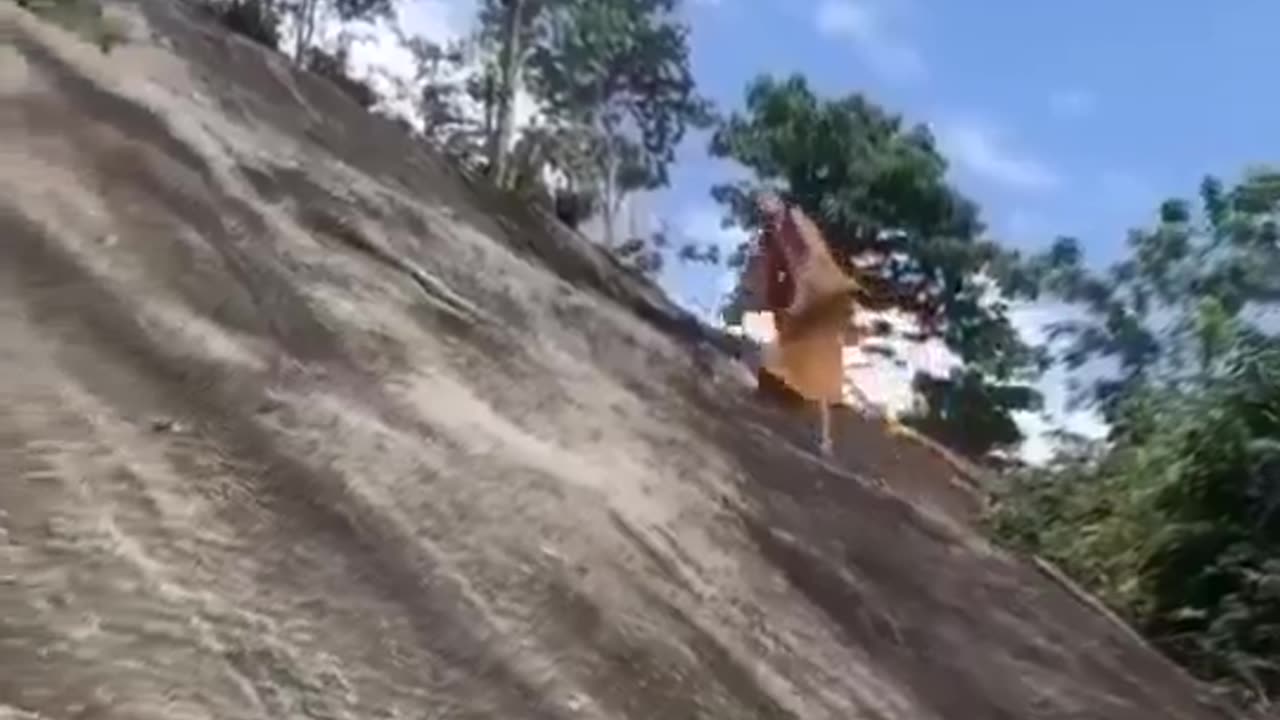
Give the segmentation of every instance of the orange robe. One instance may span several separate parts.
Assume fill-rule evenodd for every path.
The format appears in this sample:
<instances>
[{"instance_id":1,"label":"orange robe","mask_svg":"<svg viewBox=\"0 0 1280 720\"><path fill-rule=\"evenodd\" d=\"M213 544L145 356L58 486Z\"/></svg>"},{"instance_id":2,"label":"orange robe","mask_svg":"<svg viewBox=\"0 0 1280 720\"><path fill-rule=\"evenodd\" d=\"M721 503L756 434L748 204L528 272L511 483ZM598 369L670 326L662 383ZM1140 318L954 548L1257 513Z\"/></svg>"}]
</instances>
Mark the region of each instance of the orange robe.
<instances>
[{"instance_id":1,"label":"orange robe","mask_svg":"<svg viewBox=\"0 0 1280 720\"><path fill-rule=\"evenodd\" d=\"M748 289L763 308L772 312L777 333L776 345L765 353L762 367L807 400L835 404L843 399L843 357L844 337L853 315L852 293L857 285L839 267L816 226L797 209L789 208L762 233L761 244L747 269Z\"/></svg>"}]
</instances>

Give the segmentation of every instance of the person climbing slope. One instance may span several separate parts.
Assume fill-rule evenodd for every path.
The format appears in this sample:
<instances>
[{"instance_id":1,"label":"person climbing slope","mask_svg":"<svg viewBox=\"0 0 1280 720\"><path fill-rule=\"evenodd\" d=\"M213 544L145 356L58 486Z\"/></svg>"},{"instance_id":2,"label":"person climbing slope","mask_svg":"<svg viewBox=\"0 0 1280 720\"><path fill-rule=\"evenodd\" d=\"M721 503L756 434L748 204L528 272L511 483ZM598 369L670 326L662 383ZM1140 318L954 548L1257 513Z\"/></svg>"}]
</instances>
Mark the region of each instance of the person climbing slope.
<instances>
[{"instance_id":1,"label":"person climbing slope","mask_svg":"<svg viewBox=\"0 0 1280 720\"><path fill-rule=\"evenodd\" d=\"M843 399L843 348L851 323L857 282L840 268L820 230L799 208L787 205L774 193L762 193L755 198L761 227L757 245L748 262L744 278L753 309L772 312L777 341L765 351L761 368L818 408L821 452L829 455L833 449L831 433L831 406Z\"/></svg>"}]
</instances>

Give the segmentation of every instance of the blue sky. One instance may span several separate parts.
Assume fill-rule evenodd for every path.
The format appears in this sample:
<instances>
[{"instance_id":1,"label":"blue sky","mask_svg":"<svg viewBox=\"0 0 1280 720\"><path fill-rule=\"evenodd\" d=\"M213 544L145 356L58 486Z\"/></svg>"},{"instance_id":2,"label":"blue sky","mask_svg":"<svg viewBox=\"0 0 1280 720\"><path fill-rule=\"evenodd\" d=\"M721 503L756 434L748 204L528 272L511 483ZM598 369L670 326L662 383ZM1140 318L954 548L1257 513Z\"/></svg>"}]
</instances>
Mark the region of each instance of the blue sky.
<instances>
[{"instance_id":1,"label":"blue sky","mask_svg":"<svg viewBox=\"0 0 1280 720\"><path fill-rule=\"evenodd\" d=\"M1094 261L1109 261L1122 252L1125 229L1148 220L1157 202L1168 194L1191 194L1206 171L1233 176L1247 164L1275 158L1280 105L1266 90L1280 7L1274 0L1235 0L1229 3L1142 0L1057 2L1008 0L687 0L693 31L695 73L704 91L725 108L739 107L746 84L758 73L804 73L819 90L833 94L860 91L892 110L932 126L952 161L954 180L981 204L993 234L1013 247L1040 248L1058 234L1077 235ZM707 187L724 176L724 167L705 158L705 137L687 142L670 191L660 201L658 214L701 236L712 232ZM710 303L716 290L706 273L685 269L670 275L674 291L701 303Z\"/></svg>"}]
</instances>

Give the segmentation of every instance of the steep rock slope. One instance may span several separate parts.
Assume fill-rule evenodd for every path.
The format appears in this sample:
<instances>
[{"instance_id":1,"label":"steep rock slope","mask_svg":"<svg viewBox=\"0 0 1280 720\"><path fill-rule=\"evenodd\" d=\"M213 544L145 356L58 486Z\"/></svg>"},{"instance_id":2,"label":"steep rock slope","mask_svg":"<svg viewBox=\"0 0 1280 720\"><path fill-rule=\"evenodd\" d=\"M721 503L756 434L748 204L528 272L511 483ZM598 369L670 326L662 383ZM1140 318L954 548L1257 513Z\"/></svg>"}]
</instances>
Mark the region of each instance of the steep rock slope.
<instances>
[{"instance_id":1,"label":"steep rock slope","mask_svg":"<svg viewBox=\"0 0 1280 720\"><path fill-rule=\"evenodd\" d=\"M472 185L388 124L362 114L326 84L206 24L184 2L118 3L131 41L108 56L0 2L0 716L58 718L1185 718L1217 718L1180 674L1022 563L990 549L942 504L911 506L892 488L929 479L894 477L892 455L879 452L875 479L816 461L795 424L755 404L716 341L594 249ZM863 462L878 441L860 427Z\"/></svg>"}]
</instances>

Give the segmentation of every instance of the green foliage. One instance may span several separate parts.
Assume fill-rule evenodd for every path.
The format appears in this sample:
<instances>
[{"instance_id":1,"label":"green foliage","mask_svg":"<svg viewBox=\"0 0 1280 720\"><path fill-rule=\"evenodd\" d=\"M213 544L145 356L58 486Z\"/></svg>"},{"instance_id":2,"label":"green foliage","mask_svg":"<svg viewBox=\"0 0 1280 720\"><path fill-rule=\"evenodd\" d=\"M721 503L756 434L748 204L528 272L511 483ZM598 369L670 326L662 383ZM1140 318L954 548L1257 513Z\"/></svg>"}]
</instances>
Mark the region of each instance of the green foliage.
<instances>
[{"instance_id":1,"label":"green foliage","mask_svg":"<svg viewBox=\"0 0 1280 720\"><path fill-rule=\"evenodd\" d=\"M527 50L524 66L531 90L551 124L570 129L585 140L587 162L574 167L578 184L597 187L607 234L612 232L612 220L623 197L634 191L665 186L676 148L689 128L704 127L711 121L710 103L697 93L690 66L688 28L675 16L675 0L565 0L555 3L530 3L524 33Z\"/></svg>"},{"instance_id":2,"label":"green foliage","mask_svg":"<svg viewBox=\"0 0 1280 720\"><path fill-rule=\"evenodd\" d=\"M470 62L476 53L474 42L465 39L442 45L422 37L406 35L396 28L399 45L408 52L412 60L412 70L409 77L382 71L382 78L391 88L387 100L409 107L416 111L424 139L463 166L478 170L483 164L483 150L488 131L477 119L470 105L483 102L479 80L484 72L483 66L477 68Z\"/></svg>"},{"instance_id":3,"label":"green foliage","mask_svg":"<svg viewBox=\"0 0 1280 720\"><path fill-rule=\"evenodd\" d=\"M346 55L345 47L333 52L317 48L315 38L320 23L326 19L334 19L341 23L375 20L390 17L394 10L395 0L202 0L201 4L226 28L273 50L280 50L283 28L287 23L293 34L293 57L299 64L334 80L363 104L364 93L350 85L345 58L338 58L339 54ZM340 76L332 73L339 68L343 70Z\"/></svg>"},{"instance_id":4,"label":"green foliage","mask_svg":"<svg viewBox=\"0 0 1280 720\"><path fill-rule=\"evenodd\" d=\"M554 212L558 219L572 229L578 229L580 225L593 215L596 201L593 194L588 191L574 191L570 189L556 190L553 196Z\"/></svg>"},{"instance_id":5,"label":"green foliage","mask_svg":"<svg viewBox=\"0 0 1280 720\"><path fill-rule=\"evenodd\" d=\"M638 236L629 238L618 245L615 249L615 254L624 264L645 275L656 276L663 269L665 262L664 252L669 246L668 234L665 229L654 233L650 237Z\"/></svg>"},{"instance_id":6,"label":"green foliage","mask_svg":"<svg viewBox=\"0 0 1280 720\"><path fill-rule=\"evenodd\" d=\"M840 262L859 265L859 276L869 287L864 302L874 307L894 307L914 313L928 335L943 337L965 362L981 365L983 370L1005 376L1030 365L1034 359L1008 322L1005 304L988 301L989 284L982 275L995 269L1002 254L994 244L980 239L983 229L976 206L945 181L947 165L924 126L905 128L901 120L858 94L827 101L816 96L801 75L779 80L767 76L757 79L748 89L745 113L732 115L717 129L710 148L713 156L735 160L755 173L752 180L716 186L713 196L728 208L733 221L750 229L755 223L750 197L760 188L781 186L787 199L804 209L822 229Z\"/></svg>"},{"instance_id":7,"label":"green foliage","mask_svg":"<svg viewBox=\"0 0 1280 720\"><path fill-rule=\"evenodd\" d=\"M651 276L659 272L669 255L688 263L718 261L718 249L692 242L674 245L667 231L617 238L615 218L625 197L637 191L665 186L675 150L689 129L708 126L712 115L710 103L697 93L690 66L688 28L676 17L676 0L486 0L481 3L476 41L481 66L465 80L466 93L482 110L483 166L500 186L523 195L548 196L557 216L575 229L592 216L601 216L606 243L623 263ZM539 109L533 124L518 133L507 130L515 88L527 87ZM546 172L554 174L564 186L545 188Z\"/></svg>"},{"instance_id":8,"label":"green foliage","mask_svg":"<svg viewBox=\"0 0 1280 720\"><path fill-rule=\"evenodd\" d=\"M340 22L372 21L393 16L396 0L261 0L265 5L269 5L272 13L288 20L293 32L294 47L293 58L300 63L305 62L307 51L315 45L315 35L321 23L327 18L333 18Z\"/></svg>"},{"instance_id":9,"label":"green foliage","mask_svg":"<svg viewBox=\"0 0 1280 720\"><path fill-rule=\"evenodd\" d=\"M680 238L678 243L671 229L664 224L659 230L645 235L634 235L615 246L614 251L618 258L626 265L650 277L656 277L663 269L670 255L682 263L719 264L719 248L715 245L703 245L687 238Z\"/></svg>"},{"instance_id":10,"label":"green foliage","mask_svg":"<svg viewBox=\"0 0 1280 720\"><path fill-rule=\"evenodd\" d=\"M1202 185L1199 218L1184 201L1164 202L1154 228L1131 233L1129 256L1103 273L1088 272L1076 244L1064 240L1030 265L1047 291L1078 304L1086 316L1056 329L1067 342L1064 359L1074 366L1099 358L1111 361L1118 372L1093 383L1088 399L1103 408L1112 427L1108 442L1066 450L1047 467L1011 475L998 495L992 526L1008 541L1050 557L1142 628L1160 647L1203 677L1226 679L1259 698L1280 695L1280 463L1280 339L1254 322L1278 300L1276 216L1280 208L1280 177L1258 170L1230 191L1211 178Z\"/></svg>"},{"instance_id":11,"label":"green foliage","mask_svg":"<svg viewBox=\"0 0 1280 720\"><path fill-rule=\"evenodd\" d=\"M203 4L213 14L217 21L229 30L273 50L278 50L281 38L280 33L281 15L273 0L208 0Z\"/></svg>"},{"instance_id":12,"label":"green foliage","mask_svg":"<svg viewBox=\"0 0 1280 720\"><path fill-rule=\"evenodd\" d=\"M340 90L366 110L374 106L378 100L377 94L369 84L351 75L348 46L340 45L336 50L330 51L315 47L308 48L304 55L304 67L308 70L328 79Z\"/></svg>"},{"instance_id":13,"label":"green foliage","mask_svg":"<svg viewBox=\"0 0 1280 720\"><path fill-rule=\"evenodd\" d=\"M1000 493L992 521L997 532L1007 540L1051 558L1137 624L1165 651L1203 677L1230 679L1262 697L1280 692L1280 529L1280 381L1280 343L1255 339L1239 340L1222 356L1220 371L1198 387L1177 393L1131 394L1123 403L1129 426L1140 430L1117 438L1110 446L1062 456L1048 467L1013 475Z\"/></svg>"},{"instance_id":14,"label":"green foliage","mask_svg":"<svg viewBox=\"0 0 1280 720\"><path fill-rule=\"evenodd\" d=\"M1109 421L1117 422L1121 399L1131 390L1152 381L1175 386L1213 368L1228 338L1249 317L1280 302L1280 252L1277 210L1280 206L1280 173L1255 169L1238 186L1228 191L1219 180L1208 178L1201 185L1201 214L1197 219L1189 202L1171 199L1160 206L1155 227L1131 232L1128 241L1130 256L1101 273L1089 271L1075 240L1063 238L1048 252L1029 261L1028 269L1045 291L1081 308L1087 316L1049 328L1052 339L1067 346L1061 358L1072 369L1094 360L1106 360L1117 367L1117 374L1091 386L1091 400L1099 403Z\"/></svg>"},{"instance_id":15,"label":"green foliage","mask_svg":"<svg viewBox=\"0 0 1280 720\"><path fill-rule=\"evenodd\" d=\"M1042 406L1042 398L1032 387L1022 384L1000 383L991 382L973 370L957 369L944 378L918 372L913 382L915 392L924 401L925 411L903 417L903 422L940 441L949 447L971 458L983 458L994 450L1013 450L1023 439L1023 435L1010 413L1018 411L1039 411Z\"/></svg>"},{"instance_id":16,"label":"green foliage","mask_svg":"<svg viewBox=\"0 0 1280 720\"><path fill-rule=\"evenodd\" d=\"M1022 265L982 237L984 231L976 205L946 182L947 164L926 127L907 127L901 119L858 94L832 99L819 98L801 75L783 79L761 76L748 87L745 109L726 118L715 133L710 147L713 156L736 161L754 173L750 180L714 187L712 195L728 209L730 221L751 229L756 221L751 197L761 188L777 189L814 219L830 242L838 261L857 272L867 291L860 303L875 309L896 308L914 315L922 330L916 339L939 338L964 361L964 376L928 382L925 388L943 398L955 393L985 402L980 412L990 421L941 431L962 416L935 414L920 421L973 448L1002 446L1021 438L1008 413L1037 404L1033 391L1018 385L1038 373L1044 358L1021 340L1008 318L1006 296L1035 286L1016 272ZM732 321L741 310L741 294L730 299L725 315ZM741 249L730 262L742 261Z\"/></svg>"},{"instance_id":17,"label":"green foliage","mask_svg":"<svg viewBox=\"0 0 1280 720\"><path fill-rule=\"evenodd\" d=\"M333 11L341 22L348 22L389 17L394 13L394 0L331 0Z\"/></svg>"},{"instance_id":18,"label":"green foliage","mask_svg":"<svg viewBox=\"0 0 1280 720\"><path fill-rule=\"evenodd\" d=\"M402 38L404 47L410 51L415 63L414 81L417 89L413 98L421 115L424 134L447 145L452 143L455 136L469 126L463 107L464 89L456 82L449 81L460 73L465 54L460 46L448 47L420 38Z\"/></svg>"},{"instance_id":19,"label":"green foliage","mask_svg":"<svg viewBox=\"0 0 1280 720\"><path fill-rule=\"evenodd\" d=\"M611 143L620 160L615 171L620 190L665 186L675 149L689 127L705 127L711 120L709 103L697 93L690 66L688 28L674 17L675 0L567 0L550 6L532 20L539 36L530 49L529 64L531 88L549 115L597 129L604 143Z\"/></svg>"},{"instance_id":20,"label":"green foliage","mask_svg":"<svg viewBox=\"0 0 1280 720\"><path fill-rule=\"evenodd\" d=\"M515 132L515 109L523 67L527 61L525 54L525 34L521 31L529 24L527 11L533 9L529 0L501 0L500 22L501 30L496 39L496 63L490 65L486 73L486 170L497 187L507 187L509 180L508 166L509 146ZM488 36L483 31L481 37Z\"/></svg>"}]
</instances>

